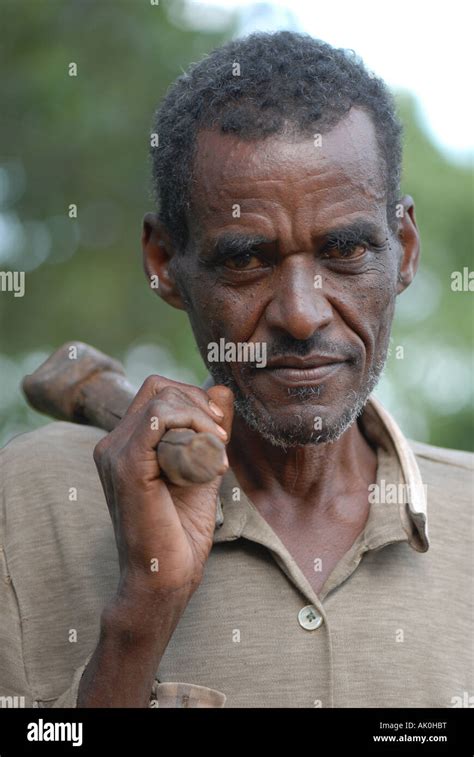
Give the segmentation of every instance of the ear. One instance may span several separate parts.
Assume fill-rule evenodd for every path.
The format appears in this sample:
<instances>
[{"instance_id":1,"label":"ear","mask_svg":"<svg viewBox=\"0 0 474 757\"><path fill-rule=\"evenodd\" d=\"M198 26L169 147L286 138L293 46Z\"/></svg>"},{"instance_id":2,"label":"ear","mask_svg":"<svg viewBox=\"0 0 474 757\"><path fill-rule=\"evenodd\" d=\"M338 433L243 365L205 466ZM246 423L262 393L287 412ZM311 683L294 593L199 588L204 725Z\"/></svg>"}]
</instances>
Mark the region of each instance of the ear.
<instances>
[{"instance_id":1,"label":"ear","mask_svg":"<svg viewBox=\"0 0 474 757\"><path fill-rule=\"evenodd\" d=\"M171 261L176 253L170 238L169 234L155 213L147 213L143 220L142 240L143 260L144 268L151 287L164 301L176 308L184 310L184 305L172 273Z\"/></svg>"},{"instance_id":2,"label":"ear","mask_svg":"<svg viewBox=\"0 0 474 757\"><path fill-rule=\"evenodd\" d=\"M407 195L401 198L400 203L403 209L403 213L400 219L398 236L402 250L397 287L397 295L404 291L411 283L417 271L418 267L420 251L420 241L419 234L415 218L414 201L410 196Z\"/></svg>"}]
</instances>

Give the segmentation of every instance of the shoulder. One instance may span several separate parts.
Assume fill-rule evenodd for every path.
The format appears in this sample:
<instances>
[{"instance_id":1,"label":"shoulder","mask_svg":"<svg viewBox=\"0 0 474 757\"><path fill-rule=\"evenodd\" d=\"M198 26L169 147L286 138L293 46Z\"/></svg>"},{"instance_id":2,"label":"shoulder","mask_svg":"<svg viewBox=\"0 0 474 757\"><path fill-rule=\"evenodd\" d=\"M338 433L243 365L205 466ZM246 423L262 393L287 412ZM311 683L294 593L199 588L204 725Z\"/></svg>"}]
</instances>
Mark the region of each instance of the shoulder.
<instances>
[{"instance_id":1,"label":"shoulder","mask_svg":"<svg viewBox=\"0 0 474 757\"><path fill-rule=\"evenodd\" d=\"M94 466L93 451L96 444L103 437L105 432L97 428L62 422L53 422L33 431L19 435L10 440L0 451L0 464L2 488L10 486L14 488L33 489L38 485L38 481L53 479L60 480L70 478L72 473L82 476L89 475Z\"/></svg>"},{"instance_id":2,"label":"shoulder","mask_svg":"<svg viewBox=\"0 0 474 757\"><path fill-rule=\"evenodd\" d=\"M0 451L0 460L8 461L8 465L20 466L23 464L39 466L57 456L69 456L73 453L80 455L81 459L88 456L90 452L105 432L97 428L64 422L53 422L33 431L19 435L10 440ZM28 461L22 457L28 454Z\"/></svg>"},{"instance_id":3,"label":"shoulder","mask_svg":"<svg viewBox=\"0 0 474 757\"><path fill-rule=\"evenodd\" d=\"M417 442L409 441L410 445L415 455L423 482L427 485L430 495L435 495L450 501L454 507L456 501L470 505L472 500L472 489L474 466L474 456L471 452L442 448Z\"/></svg>"},{"instance_id":4,"label":"shoulder","mask_svg":"<svg viewBox=\"0 0 474 757\"><path fill-rule=\"evenodd\" d=\"M37 533L42 528L44 532L56 522L63 519L71 525L77 519L89 512L93 523L96 517L105 518L103 494L93 458L93 449L105 432L96 428L61 422L54 422L31 432L14 437L0 452L0 500L2 504L0 515L0 528L12 535L16 533Z\"/></svg>"},{"instance_id":5,"label":"shoulder","mask_svg":"<svg viewBox=\"0 0 474 757\"><path fill-rule=\"evenodd\" d=\"M419 461L430 463L435 467L440 468L444 468L453 475L464 475L464 470L469 476L474 470L474 454L466 451L438 447L427 444L409 440L409 443L415 455Z\"/></svg>"}]
</instances>

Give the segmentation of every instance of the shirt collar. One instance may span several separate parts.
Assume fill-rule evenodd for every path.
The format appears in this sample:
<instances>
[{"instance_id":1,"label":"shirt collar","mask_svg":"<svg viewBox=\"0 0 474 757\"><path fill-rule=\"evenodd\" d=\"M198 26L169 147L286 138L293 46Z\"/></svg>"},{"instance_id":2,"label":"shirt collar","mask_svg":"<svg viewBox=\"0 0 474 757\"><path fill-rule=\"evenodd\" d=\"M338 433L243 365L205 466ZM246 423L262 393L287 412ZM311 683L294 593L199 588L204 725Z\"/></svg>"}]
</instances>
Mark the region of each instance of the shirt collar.
<instances>
[{"instance_id":1,"label":"shirt collar","mask_svg":"<svg viewBox=\"0 0 474 757\"><path fill-rule=\"evenodd\" d=\"M364 532L357 538L364 541L364 550L378 549L387 544L398 541L407 541L412 548L419 552L426 552L429 547L426 492L416 460L407 440L392 417L379 401L371 396L359 420L366 435L375 446L377 454L377 478L371 498L371 506ZM218 497L214 543L234 540L242 536L268 545L272 539L273 531L244 493L233 472L230 468L223 477Z\"/></svg>"}]
</instances>

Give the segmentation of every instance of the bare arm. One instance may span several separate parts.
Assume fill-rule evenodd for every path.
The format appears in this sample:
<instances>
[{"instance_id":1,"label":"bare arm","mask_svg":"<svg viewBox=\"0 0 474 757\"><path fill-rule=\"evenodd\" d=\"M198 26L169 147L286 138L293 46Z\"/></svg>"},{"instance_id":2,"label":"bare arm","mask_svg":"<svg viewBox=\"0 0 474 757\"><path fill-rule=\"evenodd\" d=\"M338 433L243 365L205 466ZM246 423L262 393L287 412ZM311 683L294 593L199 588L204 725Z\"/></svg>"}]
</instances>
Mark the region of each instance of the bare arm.
<instances>
[{"instance_id":1,"label":"bare arm","mask_svg":"<svg viewBox=\"0 0 474 757\"><path fill-rule=\"evenodd\" d=\"M169 596L144 595L139 601L136 593L132 601L117 600L106 608L102 614L100 638L96 649L82 677L79 689L77 707L148 707L153 683L160 661L176 626L189 600L188 592L175 592Z\"/></svg>"}]
</instances>

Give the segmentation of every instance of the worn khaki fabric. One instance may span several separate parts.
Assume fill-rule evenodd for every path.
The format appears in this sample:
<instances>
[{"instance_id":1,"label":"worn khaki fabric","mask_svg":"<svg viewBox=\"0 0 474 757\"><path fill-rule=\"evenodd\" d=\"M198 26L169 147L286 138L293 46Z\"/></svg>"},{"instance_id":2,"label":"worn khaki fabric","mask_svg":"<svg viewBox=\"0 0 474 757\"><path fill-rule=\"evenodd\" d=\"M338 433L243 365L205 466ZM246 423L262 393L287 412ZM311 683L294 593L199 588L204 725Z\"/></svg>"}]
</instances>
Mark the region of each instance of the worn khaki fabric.
<instances>
[{"instance_id":1,"label":"worn khaki fabric","mask_svg":"<svg viewBox=\"0 0 474 757\"><path fill-rule=\"evenodd\" d=\"M214 542L203 581L186 610L163 657L150 696L150 707L444 707L473 705L473 606L472 455L407 442L391 417L375 400L369 402L360 421L378 449L377 483L387 502L373 502L366 527L329 577L317 597L293 558L246 496L230 470L221 487ZM75 707L80 678L97 642L101 610L118 585L118 568L113 530L91 452L103 431L64 423L53 423L37 431L17 437L0 452L1 499L0 542L0 705L11 706L14 701L37 707ZM390 497L390 484L403 494ZM300 623L299 612L309 606Z\"/></svg>"}]
</instances>

